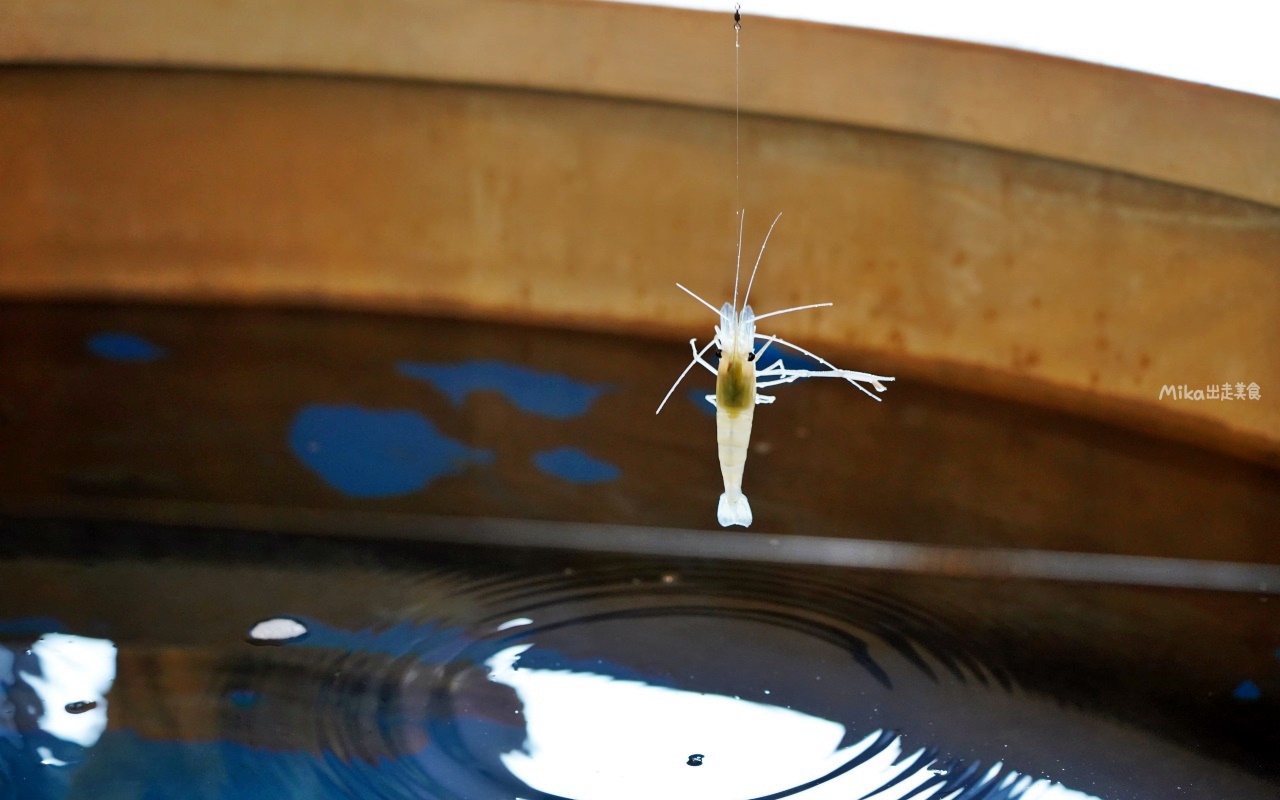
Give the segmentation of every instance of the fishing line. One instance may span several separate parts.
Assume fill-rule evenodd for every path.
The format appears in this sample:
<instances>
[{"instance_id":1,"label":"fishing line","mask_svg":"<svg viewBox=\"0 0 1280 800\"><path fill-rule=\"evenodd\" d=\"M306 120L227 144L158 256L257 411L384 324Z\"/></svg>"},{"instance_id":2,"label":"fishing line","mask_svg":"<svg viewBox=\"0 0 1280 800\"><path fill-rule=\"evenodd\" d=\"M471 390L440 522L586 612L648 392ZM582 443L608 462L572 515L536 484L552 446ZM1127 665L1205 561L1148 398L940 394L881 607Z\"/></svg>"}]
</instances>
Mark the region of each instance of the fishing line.
<instances>
[{"instance_id":1,"label":"fishing line","mask_svg":"<svg viewBox=\"0 0 1280 800\"><path fill-rule=\"evenodd\" d=\"M735 4L734 21L735 40L734 44L735 66L735 201L734 208L736 216L742 213L740 202L740 135L739 128L740 106L740 39L741 23L740 4Z\"/></svg>"}]
</instances>

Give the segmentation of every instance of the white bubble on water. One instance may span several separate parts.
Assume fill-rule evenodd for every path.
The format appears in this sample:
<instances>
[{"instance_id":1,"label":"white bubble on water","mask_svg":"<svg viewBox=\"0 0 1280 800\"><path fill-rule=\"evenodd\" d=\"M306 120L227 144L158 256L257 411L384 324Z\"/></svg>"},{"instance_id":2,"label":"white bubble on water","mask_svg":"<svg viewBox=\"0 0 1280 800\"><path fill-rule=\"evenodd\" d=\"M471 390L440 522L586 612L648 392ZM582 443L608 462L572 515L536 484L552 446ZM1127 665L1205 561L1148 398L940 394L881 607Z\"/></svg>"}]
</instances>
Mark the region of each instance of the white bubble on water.
<instances>
[{"instance_id":1,"label":"white bubble on water","mask_svg":"<svg viewBox=\"0 0 1280 800\"><path fill-rule=\"evenodd\" d=\"M249 630L248 638L252 643L261 644L276 644L296 640L308 634L308 629L300 621L290 618L282 617L260 621Z\"/></svg>"}]
</instances>

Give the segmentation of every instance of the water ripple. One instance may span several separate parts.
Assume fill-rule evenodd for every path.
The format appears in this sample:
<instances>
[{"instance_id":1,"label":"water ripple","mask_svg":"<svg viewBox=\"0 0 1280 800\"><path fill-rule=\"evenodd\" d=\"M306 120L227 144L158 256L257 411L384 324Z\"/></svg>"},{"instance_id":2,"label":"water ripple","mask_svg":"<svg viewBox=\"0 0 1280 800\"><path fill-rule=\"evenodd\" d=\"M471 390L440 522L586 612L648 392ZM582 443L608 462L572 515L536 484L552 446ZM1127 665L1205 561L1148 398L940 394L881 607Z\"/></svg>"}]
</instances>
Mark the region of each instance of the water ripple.
<instances>
[{"instance_id":1,"label":"water ripple","mask_svg":"<svg viewBox=\"0 0 1280 800\"><path fill-rule=\"evenodd\" d=\"M477 612L466 621L446 625L428 604L383 627L347 631L301 617L307 637L269 650L256 649L229 672L221 721L226 738L271 751L290 750L312 754L310 783L328 788L316 796L578 800L664 797L735 800L793 797L961 798L1088 797L996 762L973 758L953 741L910 746L928 736L928 703L946 703L963 690L1014 697L1018 692L1006 674L983 661L935 619L894 600L825 580L758 566L641 567L631 564L457 582L458 595Z\"/></svg>"}]
</instances>

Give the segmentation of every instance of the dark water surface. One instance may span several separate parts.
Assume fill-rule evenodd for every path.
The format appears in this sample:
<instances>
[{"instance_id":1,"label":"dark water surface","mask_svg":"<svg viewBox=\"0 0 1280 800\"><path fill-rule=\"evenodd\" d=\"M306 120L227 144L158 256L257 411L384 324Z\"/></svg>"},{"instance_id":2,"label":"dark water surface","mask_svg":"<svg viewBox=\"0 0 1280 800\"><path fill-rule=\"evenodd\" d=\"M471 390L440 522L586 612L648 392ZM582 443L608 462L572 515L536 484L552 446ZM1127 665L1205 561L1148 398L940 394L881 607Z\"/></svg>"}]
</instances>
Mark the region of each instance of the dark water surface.
<instances>
[{"instance_id":1,"label":"dark water surface","mask_svg":"<svg viewBox=\"0 0 1280 800\"><path fill-rule=\"evenodd\" d=\"M825 568L592 555L562 551L363 542L100 523L7 520L0 564L0 680L8 700L0 731L0 798L649 798L861 797L884 787L879 797L1052 798L1273 798L1279 789L1280 631L1272 596L1007 580L970 580ZM267 620L288 621L286 642L259 638Z\"/></svg>"},{"instance_id":2,"label":"dark water surface","mask_svg":"<svg viewBox=\"0 0 1280 800\"><path fill-rule=\"evenodd\" d=\"M903 382L876 403L833 381L779 388L777 404L760 408L744 486L757 515L750 535L711 530L720 486L712 424L692 384L657 418L652 410L686 361L684 345L567 332L390 316L293 311L14 304L0 307L0 800L8 798L526 798L880 798L995 800L1280 797L1279 479L1268 469L1077 418ZM833 354L843 366L893 370Z\"/></svg>"}]
</instances>

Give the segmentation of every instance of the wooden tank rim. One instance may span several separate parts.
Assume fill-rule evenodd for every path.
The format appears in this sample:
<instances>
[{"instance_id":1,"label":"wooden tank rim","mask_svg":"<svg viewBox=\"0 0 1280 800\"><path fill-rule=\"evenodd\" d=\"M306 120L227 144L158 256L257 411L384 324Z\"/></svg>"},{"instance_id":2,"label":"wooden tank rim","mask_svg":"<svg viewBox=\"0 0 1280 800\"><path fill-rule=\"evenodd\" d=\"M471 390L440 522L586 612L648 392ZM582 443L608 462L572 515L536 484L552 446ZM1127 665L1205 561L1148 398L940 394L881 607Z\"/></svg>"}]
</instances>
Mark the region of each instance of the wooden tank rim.
<instances>
[{"instance_id":1,"label":"wooden tank rim","mask_svg":"<svg viewBox=\"0 0 1280 800\"><path fill-rule=\"evenodd\" d=\"M0 64L153 67L395 79L537 90L732 111L733 85L725 48L708 48L707 42L727 41L726 14L583 0L440 0L407 6L387 0L372 0L355 9L341 0L199 1L179 4L150 0L118 5L100 0L16 0L0 10ZM1280 100L1041 53L877 30L759 17L750 19L743 113L857 126L949 140L1110 170L1280 207L1280 162ZM811 80L823 75L858 75L855 83Z\"/></svg>"},{"instance_id":2,"label":"wooden tank rim","mask_svg":"<svg viewBox=\"0 0 1280 800\"><path fill-rule=\"evenodd\" d=\"M155 71L192 76L220 73L377 82L484 89L732 114L732 46L725 14L579 0L422 0L408 6L389 0L374 0L357 6L340 0L197 0L182 4L153 0L118 5L104 0L15 0L0 7L0 66L36 72L88 66L106 72ZM743 117L871 130L1005 153L1202 192L1258 206L1259 216L1280 208L1280 100L1053 56L926 37L770 18L752 18L742 100ZM340 285L264 280L250 287L227 275L215 280L169 275L81 276L53 285L38 275L16 269L6 277L6 295L14 299L102 299L323 307L439 314L669 337L687 324L679 310L650 322L635 315L610 318L576 307L551 308L468 291L409 295L348 279ZM1095 394L1082 381L1038 374L1031 379L991 363L957 362L929 349L899 356L904 374L1076 412L1280 466L1280 414L1245 427L1230 425L1218 409L1159 407L1129 391ZM1273 338L1251 348L1265 392L1275 383L1268 364ZM1256 278L1280 263L1261 254L1249 268ZM1260 309L1277 300L1268 288Z\"/></svg>"}]
</instances>

